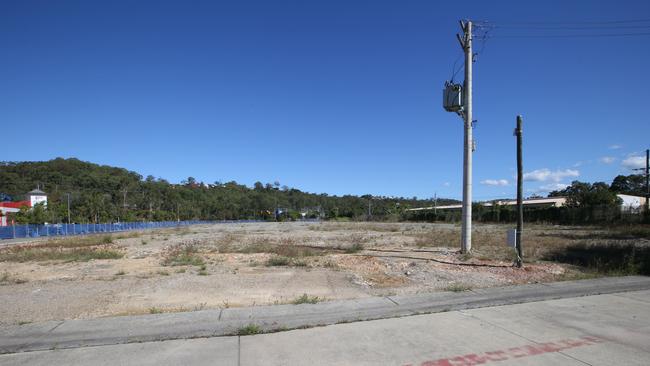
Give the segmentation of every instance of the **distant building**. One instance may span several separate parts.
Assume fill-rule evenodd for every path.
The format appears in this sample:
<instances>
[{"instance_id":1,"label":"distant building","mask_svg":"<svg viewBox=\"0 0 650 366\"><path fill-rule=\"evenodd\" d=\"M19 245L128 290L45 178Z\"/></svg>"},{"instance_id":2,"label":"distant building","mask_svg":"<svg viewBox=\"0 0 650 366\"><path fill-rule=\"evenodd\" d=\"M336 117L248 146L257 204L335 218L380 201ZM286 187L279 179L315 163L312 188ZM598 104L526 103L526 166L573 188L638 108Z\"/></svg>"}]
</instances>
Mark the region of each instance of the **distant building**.
<instances>
[{"instance_id":1,"label":"distant building","mask_svg":"<svg viewBox=\"0 0 650 366\"><path fill-rule=\"evenodd\" d=\"M22 207L28 207L30 208L37 204L42 203L47 207L47 194L39 189L34 189L26 194L26 200L21 201L7 202L0 202L0 226L6 226L10 223L7 222L7 214L19 212Z\"/></svg>"},{"instance_id":2,"label":"distant building","mask_svg":"<svg viewBox=\"0 0 650 366\"><path fill-rule=\"evenodd\" d=\"M621 206L621 210L625 212L636 213L642 211L646 201L645 197L621 194L617 194L616 196L622 200Z\"/></svg>"},{"instance_id":3,"label":"distant building","mask_svg":"<svg viewBox=\"0 0 650 366\"><path fill-rule=\"evenodd\" d=\"M642 210L645 203L646 198L644 197L620 194L616 194L621 201L621 210L624 212L638 213ZM567 197L549 197L545 198L532 198L523 200L523 205L529 207L561 207L566 205ZM425 207L409 209L406 211L440 210L461 209L463 205L457 204L455 205L449 205L433 207ZM486 207L490 207L494 205L503 206L515 206L518 202L515 200L494 200L496 201L481 202L480 204Z\"/></svg>"},{"instance_id":4,"label":"distant building","mask_svg":"<svg viewBox=\"0 0 650 366\"><path fill-rule=\"evenodd\" d=\"M27 199L30 203L29 207L33 207L37 204L42 203L46 206L47 206L47 194L41 190L39 189L35 189L27 193Z\"/></svg>"}]
</instances>

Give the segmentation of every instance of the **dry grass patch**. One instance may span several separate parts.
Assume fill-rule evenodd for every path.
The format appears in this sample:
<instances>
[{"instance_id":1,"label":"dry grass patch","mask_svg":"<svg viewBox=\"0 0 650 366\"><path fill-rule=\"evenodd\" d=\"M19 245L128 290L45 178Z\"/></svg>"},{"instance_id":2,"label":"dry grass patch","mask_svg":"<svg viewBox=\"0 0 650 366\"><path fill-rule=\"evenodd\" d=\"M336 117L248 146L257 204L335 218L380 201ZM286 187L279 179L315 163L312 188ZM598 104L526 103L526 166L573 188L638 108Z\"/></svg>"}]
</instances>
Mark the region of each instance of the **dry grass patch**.
<instances>
[{"instance_id":1,"label":"dry grass patch","mask_svg":"<svg viewBox=\"0 0 650 366\"><path fill-rule=\"evenodd\" d=\"M238 237L232 234L227 234L214 243L207 245L210 247L215 247L219 253L240 253L244 254L263 253L273 254L279 256L293 258L298 258L322 255L327 253L327 249L322 249L309 247L297 244L297 239L289 237L281 237L277 239L266 237L249 238L245 242L243 237Z\"/></svg>"},{"instance_id":2,"label":"dry grass patch","mask_svg":"<svg viewBox=\"0 0 650 366\"><path fill-rule=\"evenodd\" d=\"M331 223L323 223L311 225L307 228L310 230L317 231L362 231L369 232L367 231L382 232L400 232L400 225L395 223L377 223L367 222L351 223L347 222L335 223L329 222Z\"/></svg>"},{"instance_id":3,"label":"dry grass patch","mask_svg":"<svg viewBox=\"0 0 650 366\"><path fill-rule=\"evenodd\" d=\"M414 245L419 248L428 247L453 247L459 241L460 235L460 229L456 228L449 228L447 229L435 229L417 233L413 235L414 239Z\"/></svg>"},{"instance_id":4,"label":"dry grass patch","mask_svg":"<svg viewBox=\"0 0 650 366\"><path fill-rule=\"evenodd\" d=\"M198 246L194 243L182 243L170 246L169 246L164 249L162 255L163 258L161 262L162 266L182 266L186 265L199 266L204 266L205 262L203 258L198 255Z\"/></svg>"},{"instance_id":5,"label":"dry grass patch","mask_svg":"<svg viewBox=\"0 0 650 366\"><path fill-rule=\"evenodd\" d=\"M97 235L79 236L56 239L51 239L43 243L38 243L29 246L33 248L76 248L98 246L112 244L116 238L109 234L110 235Z\"/></svg>"},{"instance_id":6,"label":"dry grass patch","mask_svg":"<svg viewBox=\"0 0 650 366\"><path fill-rule=\"evenodd\" d=\"M6 271L0 275L0 285L20 284L25 283L28 281L26 280L18 277Z\"/></svg>"},{"instance_id":7,"label":"dry grass patch","mask_svg":"<svg viewBox=\"0 0 650 366\"><path fill-rule=\"evenodd\" d=\"M14 246L0 250L0 262L34 262L52 261L75 262L83 262L95 259L121 259L125 254L115 249L100 247L65 247L57 246L53 247L47 246Z\"/></svg>"}]
</instances>

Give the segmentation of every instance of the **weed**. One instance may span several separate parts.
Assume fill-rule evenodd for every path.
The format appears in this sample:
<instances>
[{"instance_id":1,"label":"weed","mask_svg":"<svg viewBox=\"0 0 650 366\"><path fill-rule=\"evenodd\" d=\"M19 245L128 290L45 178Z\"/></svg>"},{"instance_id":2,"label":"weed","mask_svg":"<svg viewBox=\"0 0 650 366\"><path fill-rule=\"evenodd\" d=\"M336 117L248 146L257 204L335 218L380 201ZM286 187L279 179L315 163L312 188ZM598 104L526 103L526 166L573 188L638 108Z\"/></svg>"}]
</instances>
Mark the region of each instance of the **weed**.
<instances>
[{"instance_id":1,"label":"weed","mask_svg":"<svg viewBox=\"0 0 650 366\"><path fill-rule=\"evenodd\" d=\"M126 274L126 272L122 270L119 271L114 275L118 276L122 276Z\"/></svg>"},{"instance_id":2,"label":"weed","mask_svg":"<svg viewBox=\"0 0 650 366\"><path fill-rule=\"evenodd\" d=\"M155 307L150 307L148 310L150 314L159 314L163 312L163 310L159 308Z\"/></svg>"},{"instance_id":3,"label":"weed","mask_svg":"<svg viewBox=\"0 0 650 366\"><path fill-rule=\"evenodd\" d=\"M286 257L282 256L273 256L266 261L266 266L286 266L290 264L290 259Z\"/></svg>"},{"instance_id":4,"label":"weed","mask_svg":"<svg viewBox=\"0 0 650 366\"><path fill-rule=\"evenodd\" d=\"M462 253L459 257L459 260L463 262L470 260L472 258L472 254L467 252L466 253Z\"/></svg>"},{"instance_id":5,"label":"weed","mask_svg":"<svg viewBox=\"0 0 650 366\"><path fill-rule=\"evenodd\" d=\"M20 246L10 248L0 251L0 261L15 262L44 261L82 262L94 259L119 259L125 255L117 250L110 249L92 248L74 248L70 249L41 247L24 247Z\"/></svg>"},{"instance_id":6,"label":"weed","mask_svg":"<svg viewBox=\"0 0 650 366\"><path fill-rule=\"evenodd\" d=\"M0 285L17 284L21 284L27 282L27 280L16 277L9 273L10 272L4 271L0 277Z\"/></svg>"},{"instance_id":7,"label":"weed","mask_svg":"<svg viewBox=\"0 0 650 366\"><path fill-rule=\"evenodd\" d=\"M320 298L316 296L310 296L305 293L291 302L296 305L299 304L315 304L324 300L323 298Z\"/></svg>"},{"instance_id":8,"label":"weed","mask_svg":"<svg viewBox=\"0 0 650 366\"><path fill-rule=\"evenodd\" d=\"M147 245L148 243L148 241L144 239L141 240L141 245Z\"/></svg>"},{"instance_id":9,"label":"weed","mask_svg":"<svg viewBox=\"0 0 650 366\"><path fill-rule=\"evenodd\" d=\"M176 269L176 273L185 273L186 271L186 269L184 268L179 268L177 271Z\"/></svg>"},{"instance_id":10,"label":"weed","mask_svg":"<svg viewBox=\"0 0 650 366\"><path fill-rule=\"evenodd\" d=\"M170 275L168 271L163 270L159 270L158 272L157 270L157 274L164 276L168 276Z\"/></svg>"},{"instance_id":11,"label":"weed","mask_svg":"<svg viewBox=\"0 0 650 366\"><path fill-rule=\"evenodd\" d=\"M337 269L339 268L338 264L334 261L332 260L328 260L321 265L326 268Z\"/></svg>"},{"instance_id":12,"label":"weed","mask_svg":"<svg viewBox=\"0 0 650 366\"><path fill-rule=\"evenodd\" d=\"M197 274L201 276L207 276L208 274L208 272L206 270L202 269L203 270L199 270Z\"/></svg>"},{"instance_id":13,"label":"weed","mask_svg":"<svg viewBox=\"0 0 650 366\"><path fill-rule=\"evenodd\" d=\"M364 249L364 245L358 242L353 244L349 247L345 248L345 253L352 254L352 253L356 253Z\"/></svg>"},{"instance_id":14,"label":"weed","mask_svg":"<svg viewBox=\"0 0 650 366\"><path fill-rule=\"evenodd\" d=\"M57 239L51 239L45 242L31 245L32 248L71 248L88 247L106 245L111 244L115 241L112 235L89 235L87 236L69 237Z\"/></svg>"},{"instance_id":15,"label":"weed","mask_svg":"<svg viewBox=\"0 0 650 366\"><path fill-rule=\"evenodd\" d=\"M563 248L558 248L548 253L545 259L581 266L589 271L607 275L630 275L639 274L646 275L650 274L650 248L638 246L634 244L605 243L601 244L588 244L583 243L571 245Z\"/></svg>"},{"instance_id":16,"label":"weed","mask_svg":"<svg viewBox=\"0 0 650 366\"><path fill-rule=\"evenodd\" d=\"M456 292L460 292L467 291L471 290L471 286L465 284L457 283L453 283L445 288L445 291Z\"/></svg>"},{"instance_id":17,"label":"weed","mask_svg":"<svg viewBox=\"0 0 650 366\"><path fill-rule=\"evenodd\" d=\"M307 263L303 260L292 260L292 265L298 267L306 267L307 265Z\"/></svg>"},{"instance_id":18,"label":"weed","mask_svg":"<svg viewBox=\"0 0 650 366\"><path fill-rule=\"evenodd\" d=\"M238 330L238 335L243 336L249 335L253 335L261 333L261 329L258 325L254 324L250 324L244 327L243 327Z\"/></svg>"},{"instance_id":19,"label":"weed","mask_svg":"<svg viewBox=\"0 0 650 366\"><path fill-rule=\"evenodd\" d=\"M185 227L178 227L174 229L174 233L177 235L182 235L180 236L191 234L191 232L189 228Z\"/></svg>"},{"instance_id":20,"label":"weed","mask_svg":"<svg viewBox=\"0 0 650 366\"><path fill-rule=\"evenodd\" d=\"M186 265L203 266L205 263L201 257L197 255L198 250L195 244L191 243L182 243L165 248L161 264L165 266L179 266Z\"/></svg>"}]
</instances>

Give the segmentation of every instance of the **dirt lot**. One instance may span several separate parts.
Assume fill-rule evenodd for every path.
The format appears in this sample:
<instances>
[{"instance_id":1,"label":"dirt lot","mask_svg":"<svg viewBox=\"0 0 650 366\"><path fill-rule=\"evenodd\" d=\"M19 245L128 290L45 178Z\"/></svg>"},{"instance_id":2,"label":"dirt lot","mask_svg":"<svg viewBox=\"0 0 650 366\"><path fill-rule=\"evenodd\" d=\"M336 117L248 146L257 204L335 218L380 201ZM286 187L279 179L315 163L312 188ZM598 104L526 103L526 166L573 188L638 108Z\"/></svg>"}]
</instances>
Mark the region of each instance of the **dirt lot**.
<instances>
[{"instance_id":1,"label":"dirt lot","mask_svg":"<svg viewBox=\"0 0 650 366\"><path fill-rule=\"evenodd\" d=\"M603 263L586 261L580 255L587 246L605 245L604 257L621 257L613 269L622 273L635 270L635 253L648 246L648 240L601 230L547 226L526 226L525 249L527 262L524 269L512 268L513 252L505 246L506 226L486 225L474 226L474 253L470 257L458 253L459 227L451 224L381 223L294 223L215 224L135 233L127 233L24 243L0 248L0 325L50 320L193 310L241 306L341 299L445 290L458 291L501 285L562 280L595 275L565 262L573 262L589 266ZM632 258L625 257L625 251L606 252L612 242L619 247L631 246Z\"/></svg>"}]
</instances>

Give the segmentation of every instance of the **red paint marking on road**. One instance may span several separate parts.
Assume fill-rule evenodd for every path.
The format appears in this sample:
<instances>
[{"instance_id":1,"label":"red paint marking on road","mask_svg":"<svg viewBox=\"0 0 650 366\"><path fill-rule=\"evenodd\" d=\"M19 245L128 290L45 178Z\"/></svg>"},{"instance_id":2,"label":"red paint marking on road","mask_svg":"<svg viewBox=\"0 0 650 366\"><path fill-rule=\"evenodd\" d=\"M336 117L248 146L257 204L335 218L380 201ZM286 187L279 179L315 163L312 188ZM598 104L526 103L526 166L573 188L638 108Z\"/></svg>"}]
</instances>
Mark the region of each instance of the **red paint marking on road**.
<instances>
[{"instance_id":1,"label":"red paint marking on road","mask_svg":"<svg viewBox=\"0 0 650 366\"><path fill-rule=\"evenodd\" d=\"M421 362L419 366L470 366L487 364L488 363L533 356L547 353L558 352L563 350L605 342L605 340L597 337L589 336L584 336L576 339L566 339L554 342L550 342L538 344L531 344L518 347L514 347L503 350L491 351L479 354L470 354ZM403 366L412 366L415 364L406 364Z\"/></svg>"}]
</instances>

